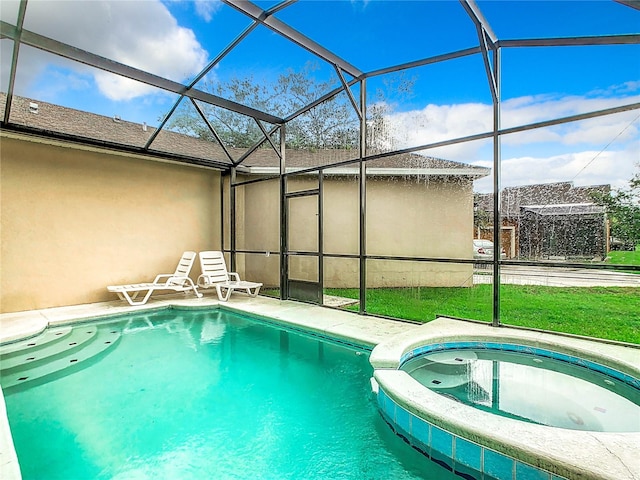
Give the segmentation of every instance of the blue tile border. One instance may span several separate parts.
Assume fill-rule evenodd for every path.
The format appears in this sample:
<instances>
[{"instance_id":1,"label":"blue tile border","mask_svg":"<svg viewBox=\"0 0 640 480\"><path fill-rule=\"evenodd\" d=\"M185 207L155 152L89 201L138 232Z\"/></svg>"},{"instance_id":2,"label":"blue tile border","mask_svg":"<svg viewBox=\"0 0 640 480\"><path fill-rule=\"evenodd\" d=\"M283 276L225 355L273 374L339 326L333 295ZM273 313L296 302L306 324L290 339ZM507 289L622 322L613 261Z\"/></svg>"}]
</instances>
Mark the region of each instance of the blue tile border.
<instances>
[{"instance_id":1,"label":"blue tile border","mask_svg":"<svg viewBox=\"0 0 640 480\"><path fill-rule=\"evenodd\" d=\"M583 367L588 369L608 376L640 390L640 379L598 363L567 354L529 346L510 343L483 342L477 341L461 341L455 342L436 343L418 347L404 354L400 359L399 369L408 361L426 354L445 350L478 349L496 350L508 352L525 353L545 357Z\"/></svg>"},{"instance_id":2,"label":"blue tile border","mask_svg":"<svg viewBox=\"0 0 640 480\"><path fill-rule=\"evenodd\" d=\"M435 451L443 454L450 458L453 458L453 442L454 436L450 433L438 427L432 425L431 430L431 444L430 446L432 451L436 450Z\"/></svg>"},{"instance_id":3,"label":"blue tile border","mask_svg":"<svg viewBox=\"0 0 640 480\"><path fill-rule=\"evenodd\" d=\"M482 447L472 442L459 437L454 437L455 445L455 458L456 464L460 463L476 471L482 471Z\"/></svg>"},{"instance_id":4,"label":"blue tile border","mask_svg":"<svg viewBox=\"0 0 640 480\"><path fill-rule=\"evenodd\" d=\"M411 436L421 449L429 453L431 442L431 432L432 428L431 424L412 414L411 422L412 426L411 432Z\"/></svg>"},{"instance_id":5,"label":"blue tile border","mask_svg":"<svg viewBox=\"0 0 640 480\"><path fill-rule=\"evenodd\" d=\"M517 460L515 471L515 478L519 480L549 480L551 475L550 473L543 471L531 466L518 461Z\"/></svg>"},{"instance_id":6,"label":"blue tile border","mask_svg":"<svg viewBox=\"0 0 640 480\"><path fill-rule=\"evenodd\" d=\"M396 406L395 412L396 416L395 423L398 429L409 434L411 433L411 415L404 409Z\"/></svg>"},{"instance_id":7,"label":"blue tile border","mask_svg":"<svg viewBox=\"0 0 640 480\"><path fill-rule=\"evenodd\" d=\"M465 479L488 480L564 480L564 478L551 473L490 449L452 433L425 420L406 410L398 404L380 388L378 392L377 399L380 412L391 428L414 448L430 459Z\"/></svg>"},{"instance_id":8,"label":"blue tile border","mask_svg":"<svg viewBox=\"0 0 640 480\"><path fill-rule=\"evenodd\" d=\"M496 480L512 480L515 475L515 460L511 458L496 452L490 449L484 449L483 462L483 473Z\"/></svg>"}]
</instances>

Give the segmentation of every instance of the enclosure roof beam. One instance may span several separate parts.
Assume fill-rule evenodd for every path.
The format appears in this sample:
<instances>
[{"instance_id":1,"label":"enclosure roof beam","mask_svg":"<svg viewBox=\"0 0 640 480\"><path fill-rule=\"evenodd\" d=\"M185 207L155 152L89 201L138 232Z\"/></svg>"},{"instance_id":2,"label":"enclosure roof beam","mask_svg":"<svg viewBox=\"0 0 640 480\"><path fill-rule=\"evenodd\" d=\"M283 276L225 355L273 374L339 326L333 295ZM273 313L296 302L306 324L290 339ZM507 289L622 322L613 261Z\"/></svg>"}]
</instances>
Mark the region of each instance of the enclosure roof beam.
<instances>
[{"instance_id":1,"label":"enclosure roof beam","mask_svg":"<svg viewBox=\"0 0 640 480\"><path fill-rule=\"evenodd\" d=\"M241 166L242 163L254 152L269 139L271 135L275 133L279 129L283 127L280 125L274 125L265 135L262 139L257 142L244 153L238 160L233 163L235 167ZM282 161L282 155L278 154L278 155Z\"/></svg>"},{"instance_id":2,"label":"enclosure roof beam","mask_svg":"<svg viewBox=\"0 0 640 480\"><path fill-rule=\"evenodd\" d=\"M343 86L343 88L347 95L354 109L360 120L362 120L363 116L361 111L352 93L349 85L348 85L340 68L334 65L337 74Z\"/></svg>"},{"instance_id":3,"label":"enclosure roof beam","mask_svg":"<svg viewBox=\"0 0 640 480\"><path fill-rule=\"evenodd\" d=\"M262 132L265 138L268 142L274 151L277 156L281 159L282 157L281 153L277 147L276 147L271 138L271 134L267 131L260 121L256 120L255 121L256 123L259 128Z\"/></svg>"},{"instance_id":4,"label":"enclosure roof beam","mask_svg":"<svg viewBox=\"0 0 640 480\"><path fill-rule=\"evenodd\" d=\"M272 30L331 64L336 65L353 77L359 77L364 73L357 68L304 35L283 22L272 16L270 16L258 6L248 1L236 0L223 0L223 2L234 8L249 17L261 23Z\"/></svg>"},{"instance_id":5,"label":"enclosure roof beam","mask_svg":"<svg viewBox=\"0 0 640 480\"><path fill-rule=\"evenodd\" d=\"M229 162L233 163L233 159L221 138L213 126L209 121L206 116L204 112L195 100L190 99L194 107L202 119L205 123L216 140L224 152L229 161Z\"/></svg>"},{"instance_id":6,"label":"enclosure roof beam","mask_svg":"<svg viewBox=\"0 0 640 480\"><path fill-rule=\"evenodd\" d=\"M369 72L362 75L361 79L382 75L399 71L418 67L447 60L458 58L479 53L481 53L480 46L471 48L442 55L427 58ZM350 87L361 80L354 77L354 79L344 82L342 86L334 89L302 108L286 117L283 121L288 122L297 117L303 114L322 103L334 97L339 94L346 88ZM334 68L338 68L335 64Z\"/></svg>"},{"instance_id":7,"label":"enclosure roof beam","mask_svg":"<svg viewBox=\"0 0 640 480\"><path fill-rule=\"evenodd\" d=\"M297 3L298 0L284 0L280 3L275 5L267 10L268 15L272 15L285 8L296 3Z\"/></svg>"},{"instance_id":8,"label":"enclosure roof beam","mask_svg":"<svg viewBox=\"0 0 640 480\"><path fill-rule=\"evenodd\" d=\"M476 54L481 53L481 47L473 47L466 49L457 51L409 62L371 71L364 74L364 78L369 78L395 72L423 66L431 64L454 59Z\"/></svg>"},{"instance_id":9,"label":"enclosure roof beam","mask_svg":"<svg viewBox=\"0 0 640 480\"><path fill-rule=\"evenodd\" d=\"M259 21L255 21L250 25L212 60L193 80L187 87L187 91L192 91L196 84L202 79L224 58L241 42L259 25ZM159 126L146 144L146 148L148 148L176 110L181 102L184 94L179 96L173 107L165 117ZM286 0L267 11L269 16L298 0ZM192 97L191 100L204 118L204 113L196 104ZM205 120L212 132L217 138L217 134L212 128L209 122ZM228 153L225 148L225 153Z\"/></svg>"},{"instance_id":10,"label":"enclosure roof beam","mask_svg":"<svg viewBox=\"0 0 640 480\"><path fill-rule=\"evenodd\" d=\"M188 87L177 82L120 63L35 33L24 29L18 39L17 27L0 20L0 33L3 38L10 38L14 40L41 50L90 66L156 87L163 90L186 96L245 115L276 124L284 121L280 118L275 116L217 96L197 89L188 90Z\"/></svg>"},{"instance_id":11,"label":"enclosure roof beam","mask_svg":"<svg viewBox=\"0 0 640 480\"><path fill-rule=\"evenodd\" d=\"M485 139L492 138L497 134L501 136L536 129L590 119L613 114L640 109L640 102L581 114L580 114L524 125L502 129L496 132L490 131L442 141L410 147L398 150L365 156L364 160L375 160L403 154L413 153L425 150L453 145L467 142Z\"/></svg>"},{"instance_id":12,"label":"enclosure roof beam","mask_svg":"<svg viewBox=\"0 0 640 480\"><path fill-rule=\"evenodd\" d=\"M485 38L490 43L492 48L497 42L497 37L491 28L488 22L483 15L480 9L474 0L460 0L460 2L476 26L482 31Z\"/></svg>"},{"instance_id":13,"label":"enclosure roof beam","mask_svg":"<svg viewBox=\"0 0 640 480\"><path fill-rule=\"evenodd\" d=\"M637 10L640 10L640 2L637 1L639 0L613 0L617 3L621 4Z\"/></svg>"},{"instance_id":14,"label":"enclosure roof beam","mask_svg":"<svg viewBox=\"0 0 640 480\"><path fill-rule=\"evenodd\" d=\"M164 118L161 123L153 134L149 139L145 147L148 149L177 109L186 93L193 91L195 85L212 69L238 44L252 31L258 26L258 22L255 22L250 25L214 59L200 72L188 86L184 94L181 94L177 99L173 106ZM192 97L191 101L195 103Z\"/></svg>"},{"instance_id":15,"label":"enclosure roof beam","mask_svg":"<svg viewBox=\"0 0 640 480\"><path fill-rule=\"evenodd\" d=\"M460 0L460 2L471 18L476 27L486 72L494 104L498 101L498 90L496 76L491 67L491 62L489 56L489 51L495 52L496 48L497 38L474 0Z\"/></svg>"},{"instance_id":16,"label":"enclosure roof beam","mask_svg":"<svg viewBox=\"0 0 640 480\"><path fill-rule=\"evenodd\" d=\"M507 47L563 46L599 45L640 44L640 35L636 34L628 35L588 36L587 37L518 39L514 40L496 40L495 48ZM437 63L480 53L484 54L482 47L478 46L465 49L392 66L363 73L362 78L369 78ZM286 117L284 122L288 122L343 91L344 85L329 92L313 102ZM355 79L347 83L351 86L359 80ZM495 84L490 79L490 83Z\"/></svg>"},{"instance_id":17,"label":"enclosure roof beam","mask_svg":"<svg viewBox=\"0 0 640 480\"><path fill-rule=\"evenodd\" d=\"M640 44L640 34L623 34L621 35L605 35L595 36L573 37L538 38L528 39L500 40L496 43L498 47L539 47L554 46L583 46L636 44Z\"/></svg>"},{"instance_id":18,"label":"enclosure roof beam","mask_svg":"<svg viewBox=\"0 0 640 480\"><path fill-rule=\"evenodd\" d=\"M23 0L20 2L17 21L16 34L17 39L14 39L14 43L12 53L12 58L10 68L9 78L5 108L4 117L4 122L8 124L10 117L12 100L19 52L20 42L19 40L22 34L23 26L27 3L27 0Z\"/></svg>"}]
</instances>

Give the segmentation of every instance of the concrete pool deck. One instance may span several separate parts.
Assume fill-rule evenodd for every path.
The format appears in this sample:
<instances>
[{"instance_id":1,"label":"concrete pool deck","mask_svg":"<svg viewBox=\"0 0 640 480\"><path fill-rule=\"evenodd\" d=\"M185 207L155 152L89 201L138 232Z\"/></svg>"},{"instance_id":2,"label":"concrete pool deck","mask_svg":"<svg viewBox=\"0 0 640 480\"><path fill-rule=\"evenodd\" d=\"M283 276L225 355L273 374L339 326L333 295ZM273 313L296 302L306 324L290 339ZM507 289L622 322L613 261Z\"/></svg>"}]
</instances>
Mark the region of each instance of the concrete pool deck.
<instances>
[{"instance_id":1,"label":"concrete pool deck","mask_svg":"<svg viewBox=\"0 0 640 480\"><path fill-rule=\"evenodd\" d=\"M284 301L262 296L252 298L242 295L235 295L227 302L219 302L215 296L206 294L202 299L187 295L170 295L153 297L146 305L133 307L121 301L106 302L4 314L0 314L0 345L38 335L48 327L137 312L141 312L173 306L191 308L204 308L222 305L231 309L275 320L287 327L303 329L350 343L366 346L372 348L381 343L397 347L427 329L439 330L437 321L422 325L368 316L363 317L354 313L291 301ZM7 480L21 479L21 475L9 427L4 404L4 398L0 394L0 477ZM633 463L640 452L637 446L624 443L611 445L612 455L630 460L626 476L620 478L640 479L640 463ZM446 319L446 322L465 325L471 329L490 330L488 325ZM640 348L620 347L626 350L630 363L640 359ZM563 343L583 343L584 339L561 336ZM495 329L495 336L517 331L509 328ZM527 332L535 337L540 332Z\"/></svg>"},{"instance_id":2,"label":"concrete pool deck","mask_svg":"<svg viewBox=\"0 0 640 480\"><path fill-rule=\"evenodd\" d=\"M0 314L0 345L39 334L48 327L97 318L131 313L172 306L178 306L200 308L222 305L241 311L278 320L292 327L298 327L372 347L393 335L416 328L417 324L366 316L366 321L354 313L292 301L282 301L273 298L261 296L253 298L240 294L232 296L227 302L220 302L213 296L198 297L179 295L156 296L143 306L131 306L121 301L106 302L12 313Z\"/></svg>"}]
</instances>

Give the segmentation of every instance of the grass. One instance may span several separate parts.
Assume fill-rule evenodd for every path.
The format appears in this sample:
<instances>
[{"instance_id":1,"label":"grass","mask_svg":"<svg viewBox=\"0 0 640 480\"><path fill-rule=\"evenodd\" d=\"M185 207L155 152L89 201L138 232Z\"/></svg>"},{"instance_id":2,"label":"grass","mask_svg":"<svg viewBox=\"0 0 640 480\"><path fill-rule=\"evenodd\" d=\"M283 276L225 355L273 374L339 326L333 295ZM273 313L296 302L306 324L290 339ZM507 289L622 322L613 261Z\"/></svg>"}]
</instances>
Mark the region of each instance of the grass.
<instances>
[{"instance_id":1,"label":"grass","mask_svg":"<svg viewBox=\"0 0 640 480\"><path fill-rule=\"evenodd\" d=\"M633 287L558 287L515 285L502 285L500 294L501 310L501 322L505 324L640 344L640 289ZM367 290L367 312L388 317L425 322L435 319L437 315L449 316L490 322L492 318L492 285L479 284L469 288L424 287L371 289ZM359 289L326 289L324 294L359 299ZM279 289L273 289L272 293L265 289L264 294L279 297ZM344 308L358 312L359 305L353 305ZM619 253L638 253L634 252L614 252Z\"/></svg>"},{"instance_id":2,"label":"grass","mask_svg":"<svg viewBox=\"0 0 640 480\"><path fill-rule=\"evenodd\" d=\"M640 266L640 245L637 245L635 251L611 251L608 255L610 264L633 265Z\"/></svg>"},{"instance_id":3,"label":"grass","mask_svg":"<svg viewBox=\"0 0 640 480\"><path fill-rule=\"evenodd\" d=\"M563 288L539 286L501 285L501 323L506 324L588 336L640 344L640 290L632 287L587 287ZM436 288L424 287L408 289L371 289L367 291L367 313L425 322L435 319L436 314L491 322L492 285L477 285L470 288ZM324 293L351 298L358 298L358 289L329 289ZM357 310L357 306L348 308Z\"/></svg>"}]
</instances>

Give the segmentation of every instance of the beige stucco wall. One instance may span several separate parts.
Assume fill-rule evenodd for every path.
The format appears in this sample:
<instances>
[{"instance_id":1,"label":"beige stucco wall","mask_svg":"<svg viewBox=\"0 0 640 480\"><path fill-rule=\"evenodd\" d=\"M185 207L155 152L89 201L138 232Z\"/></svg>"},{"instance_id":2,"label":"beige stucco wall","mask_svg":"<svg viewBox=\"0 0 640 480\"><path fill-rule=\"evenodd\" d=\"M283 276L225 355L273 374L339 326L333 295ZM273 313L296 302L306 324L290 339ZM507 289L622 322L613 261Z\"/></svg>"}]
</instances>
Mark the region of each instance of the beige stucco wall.
<instances>
[{"instance_id":1,"label":"beige stucco wall","mask_svg":"<svg viewBox=\"0 0 640 480\"><path fill-rule=\"evenodd\" d=\"M381 177L367 181L367 254L431 258L472 259L473 193L472 181L453 177L443 178L412 178ZM367 265L367 287L418 286L471 286L473 278L472 264L370 260Z\"/></svg>"},{"instance_id":2,"label":"beige stucco wall","mask_svg":"<svg viewBox=\"0 0 640 480\"><path fill-rule=\"evenodd\" d=\"M447 178L432 179L389 177L368 177L367 182L367 254L380 255L437 258L472 258L473 195L471 181ZM359 254L359 188L356 176L326 176L323 184L324 254ZM238 249L270 251L278 248L279 228L278 182L248 184L237 191L238 210L237 227L243 238L238 244ZM369 260L367 266L367 287L431 286L472 286L472 264ZM290 250L313 250L317 246L317 196L290 199ZM353 288L359 285L359 260L326 257L324 267L325 288ZM241 266L244 275L267 285L279 285L278 264L274 259L258 255L245 255ZM298 280L317 281L317 261L310 257L291 257L290 262L290 277ZM317 180L308 178L289 179L288 191L317 187Z\"/></svg>"},{"instance_id":3,"label":"beige stucco wall","mask_svg":"<svg viewBox=\"0 0 640 480\"><path fill-rule=\"evenodd\" d=\"M106 289L106 285L152 281L156 274L173 272L183 250L220 249L220 172L68 145L58 142L27 140L16 135L3 133L0 146L1 231L0 286L1 312L9 312L116 299ZM196 279L200 269L197 260L191 276Z\"/></svg>"},{"instance_id":4,"label":"beige stucco wall","mask_svg":"<svg viewBox=\"0 0 640 480\"><path fill-rule=\"evenodd\" d=\"M11 133L2 132L0 147L0 239L0 311L7 312L110 300L116 297L105 290L107 285L151 281L156 274L172 272L183 250L199 251L222 248L221 237L220 172ZM412 256L442 258L471 258L472 182L447 179L392 177L368 177L367 182L367 254L374 255ZM280 247L280 219L279 180L249 184L236 190L237 214L237 249L277 252ZM357 176L327 175L324 180L324 253L329 254L359 254L359 190ZM368 260L367 286L471 286L472 264ZM317 250L317 196L290 199L290 249ZM262 282L267 286L279 286L279 255L238 254L236 269L244 278ZM357 287L359 283L359 260L325 257L324 269L325 287ZM312 257L291 258L290 278L313 281L317 280L317 261ZM305 176L288 179L288 191L318 187L317 177ZM225 235L229 234L228 201L225 205ZM191 276L196 279L200 270L197 261Z\"/></svg>"}]
</instances>

